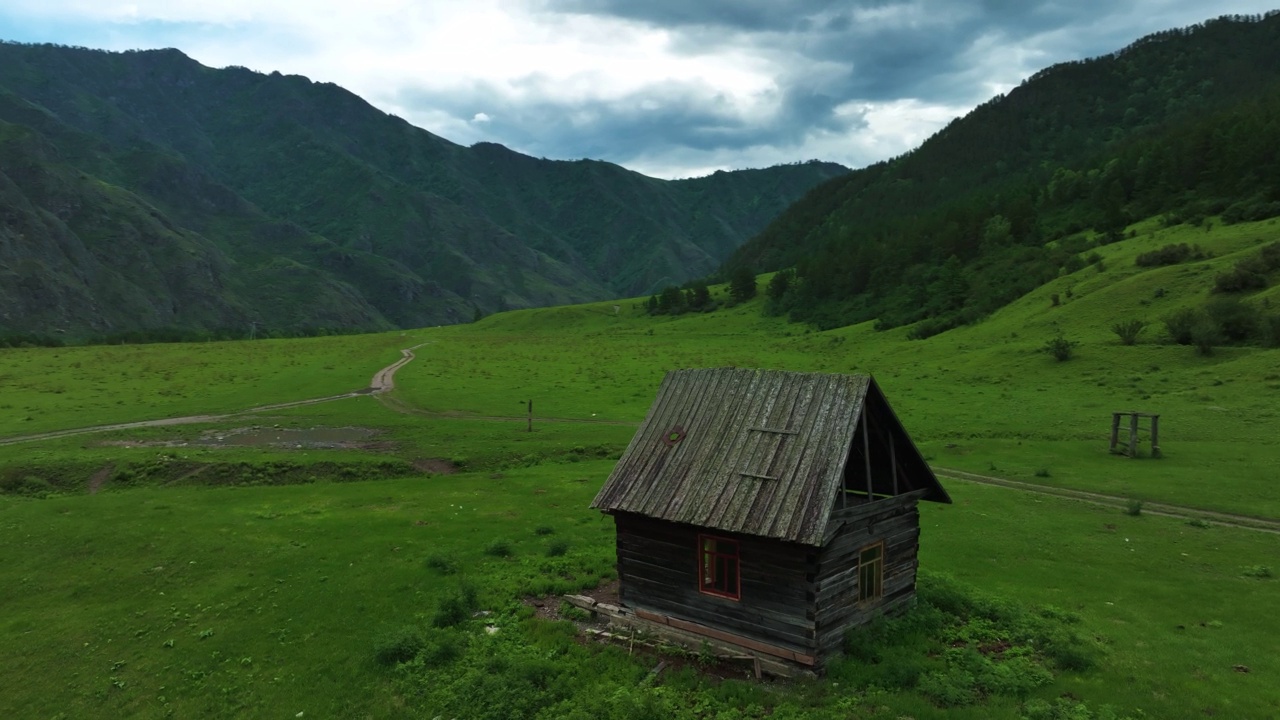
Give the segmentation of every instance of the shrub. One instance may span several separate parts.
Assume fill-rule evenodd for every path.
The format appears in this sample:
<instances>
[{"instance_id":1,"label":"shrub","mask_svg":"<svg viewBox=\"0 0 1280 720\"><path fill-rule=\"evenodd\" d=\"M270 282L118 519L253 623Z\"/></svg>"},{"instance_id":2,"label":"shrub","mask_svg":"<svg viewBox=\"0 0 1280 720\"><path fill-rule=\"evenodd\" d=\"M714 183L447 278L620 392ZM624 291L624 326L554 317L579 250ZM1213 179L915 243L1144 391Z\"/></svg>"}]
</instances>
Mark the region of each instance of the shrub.
<instances>
[{"instance_id":1,"label":"shrub","mask_svg":"<svg viewBox=\"0 0 1280 720\"><path fill-rule=\"evenodd\" d=\"M1261 331L1261 341L1263 346L1271 348L1280 347L1280 315L1271 315L1263 317L1260 321Z\"/></svg>"},{"instance_id":2,"label":"shrub","mask_svg":"<svg viewBox=\"0 0 1280 720\"><path fill-rule=\"evenodd\" d=\"M407 662L413 659L425 647L425 641L420 631L412 627L402 627L385 633L376 640L374 646L374 653L376 661L383 665L391 665Z\"/></svg>"},{"instance_id":3,"label":"shrub","mask_svg":"<svg viewBox=\"0 0 1280 720\"><path fill-rule=\"evenodd\" d=\"M1218 293L1241 293L1266 288L1268 283L1265 275L1257 271L1242 261L1234 266L1231 270L1218 274L1215 278L1213 292Z\"/></svg>"},{"instance_id":4,"label":"shrub","mask_svg":"<svg viewBox=\"0 0 1280 720\"><path fill-rule=\"evenodd\" d=\"M1035 471L1034 476L1040 478L1048 478L1052 476L1049 470L1045 468L1042 468Z\"/></svg>"},{"instance_id":5,"label":"shrub","mask_svg":"<svg viewBox=\"0 0 1280 720\"><path fill-rule=\"evenodd\" d=\"M955 328L961 325L962 321L959 315L951 315L951 316L927 318L915 324L907 333L907 338L913 340L922 340Z\"/></svg>"},{"instance_id":6,"label":"shrub","mask_svg":"<svg viewBox=\"0 0 1280 720\"><path fill-rule=\"evenodd\" d=\"M943 671L933 671L921 676L916 689L935 704L943 708L958 707L973 704L977 699L977 691L974 677L969 673L957 668L953 668Z\"/></svg>"},{"instance_id":7,"label":"shrub","mask_svg":"<svg viewBox=\"0 0 1280 720\"><path fill-rule=\"evenodd\" d=\"M1138 516L1141 514L1143 507L1143 501L1136 499L1129 499L1124 509L1125 514L1131 516Z\"/></svg>"},{"instance_id":8,"label":"shrub","mask_svg":"<svg viewBox=\"0 0 1280 720\"><path fill-rule=\"evenodd\" d=\"M1135 265L1143 267L1155 267L1179 264L1188 260L1196 260L1203 259L1205 255L1198 245L1189 245L1185 243L1165 245L1159 249L1138 255L1135 259Z\"/></svg>"},{"instance_id":9,"label":"shrub","mask_svg":"<svg viewBox=\"0 0 1280 720\"><path fill-rule=\"evenodd\" d=\"M424 563L427 567L436 571L443 575L450 575L455 574L458 570L458 566L455 560L439 555L434 555L427 558Z\"/></svg>"},{"instance_id":10,"label":"shrub","mask_svg":"<svg viewBox=\"0 0 1280 720\"><path fill-rule=\"evenodd\" d=\"M1241 574L1246 577L1261 579L1268 579L1274 576L1271 567L1264 565L1255 565L1244 568Z\"/></svg>"},{"instance_id":11,"label":"shrub","mask_svg":"<svg viewBox=\"0 0 1280 720\"><path fill-rule=\"evenodd\" d=\"M1119 338L1122 344L1128 346L1134 345L1137 341L1138 337L1147 324L1145 321L1133 319L1121 322L1113 325L1112 330Z\"/></svg>"},{"instance_id":12,"label":"shrub","mask_svg":"<svg viewBox=\"0 0 1280 720\"><path fill-rule=\"evenodd\" d=\"M570 546L568 541L561 539L556 539L549 544L546 551L546 555L549 557L557 557L562 556L566 553Z\"/></svg>"},{"instance_id":13,"label":"shrub","mask_svg":"<svg viewBox=\"0 0 1280 720\"><path fill-rule=\"evenodd\" d=\"M1261 314L1257 308L1234 297L1218 297L1210 300L1204 309L1207 315L1219 329L1224 339L1229 342L1242 342L1258 336L1261 323Z\"/></svg>"},{"instance_id":14,"label":"shrub","mask_svg":"<svg viewBox=\"0 0 1280 720\"><path fill-rule=\"evenodd\" d=\"M464 584L455 591L442 599L432 620L432 624L436 627L449 627L457 625L466 620L477 605L477 595L475 590L472 586Z\"/></svg>"},{"instance_id":15,"label":"shrub","mask_svg":"<svg viewBox=\"0 0 1280 720\"><path fill-rule=\"evenodd\" d=\"M1193 341L1193 329L1203 316L1201 311L1191 308L1183 308L1167 316L1163 321L1170 338L1174 342L1181 345L1190 345Z\"/></svg>"},{"instance_id":16,"label":"shrub","mask_svg":"<svg viewBox=\"0 0 1280 720\"><path fill-rule=\"evenodd\" d=\"M505 540L495 539L485 546L483 552L487 555L494 557L507 558L513 555L513 550L509 542Z\"/></svg>"},{"instance_id":17,"label":"shrub","mask_svg":"<svg viewBox=\"0 0 1280 720\"><path fill-rule=\"evenodd\" d=\"M1078 344L1078 342L1066 339L1061 333L1045 343L1043 350L1059 361L1066 361L1072 357L1074 349Z\"/></svg>"},{"instance_id":18,"label":"shrub","mask_svg":"<svg viewBox=\"0 0 1280 720\"><path fill-rule=\"evenodd\" d=\"M1191 328L1191 342L1195 347L1197 353L1203 356L1212 355L1215 347L1222 344L1223 336L1218 324L1209 317L1202 315Z\"/></svg>"},{"instance_id":19,"label":"shrub","mask_svg":"<svg viewBox=\"0 0 1280 720\"><path fill-rule=\"evenodd\" d=\"M534 534L540 536L545 536L554 534L555 530L549 526L540 526L534 529Z\"/></svg>"}]
</instances>

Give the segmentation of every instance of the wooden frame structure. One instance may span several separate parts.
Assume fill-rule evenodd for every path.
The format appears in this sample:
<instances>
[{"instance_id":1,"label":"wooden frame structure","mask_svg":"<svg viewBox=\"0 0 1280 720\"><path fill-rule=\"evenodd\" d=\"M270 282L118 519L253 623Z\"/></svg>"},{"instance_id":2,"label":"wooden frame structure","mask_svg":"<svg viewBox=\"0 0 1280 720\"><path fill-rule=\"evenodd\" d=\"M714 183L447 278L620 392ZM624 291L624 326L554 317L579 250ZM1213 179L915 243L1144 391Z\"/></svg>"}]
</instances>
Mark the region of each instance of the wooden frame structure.
<instances>
[{"instance_id":1,"label":"wooden frame structure","mask_svg":"<svg viewBox=\"0 0 1280 720\"><path fill-rule=\"evenodd\" d=\"M1109 451L1113 454L1121 454L1131 458L1137 458L1141 431L1147 431L1150 443L1150 457L1155 458L1161 458L1161 452L1159 441L1159 415L1134 411L1113 412L1111 425ZM1122 427L1127 429L1127 442L1121 440L1121 433ZM1149 425L1145 427L1140 427L1140 421L1143 417L1149 419ZM1126 417L1128 422L1121 423Z\"/></svg>"}]
</instances>

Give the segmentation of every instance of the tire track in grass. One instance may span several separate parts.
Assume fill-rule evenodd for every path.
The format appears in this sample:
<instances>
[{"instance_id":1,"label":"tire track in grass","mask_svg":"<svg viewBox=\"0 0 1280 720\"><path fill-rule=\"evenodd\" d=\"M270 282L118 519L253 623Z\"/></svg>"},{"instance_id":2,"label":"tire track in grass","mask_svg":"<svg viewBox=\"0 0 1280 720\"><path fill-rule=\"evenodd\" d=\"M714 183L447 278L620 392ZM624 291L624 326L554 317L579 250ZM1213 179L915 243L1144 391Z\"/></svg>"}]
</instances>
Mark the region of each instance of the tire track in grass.
<instances>
[{"instance_id":1,"label":"tire track in grass","mask_svg":"<svg viewBox=\"0 0 1280 720\"><path fill-rule=\"evenodd\" d=\"M1022 481L976 474L948 468L933 467L935 474L950 479L1078 500L1121 510L1128 509L1131 498L1088 491L1077 490ZM1187 520L1200 520L1214 524L1276 534L1280 534L1280 520L1269 518L1220 512L1173 504L1142 501L1141 513Z\"/></svg>"}]
</instances>

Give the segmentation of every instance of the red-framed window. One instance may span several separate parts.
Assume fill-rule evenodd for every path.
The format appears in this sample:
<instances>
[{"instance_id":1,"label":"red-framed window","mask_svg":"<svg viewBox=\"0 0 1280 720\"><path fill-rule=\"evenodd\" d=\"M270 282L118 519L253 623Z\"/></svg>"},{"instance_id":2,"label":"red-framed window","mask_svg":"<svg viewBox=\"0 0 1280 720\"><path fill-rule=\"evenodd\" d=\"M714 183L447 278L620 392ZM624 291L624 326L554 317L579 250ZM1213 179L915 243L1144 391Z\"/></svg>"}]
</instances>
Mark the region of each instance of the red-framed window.
<instances>
[{"instance_id":1,"label":"red-framed window","mask_svg":"<svg viewBox=\"0 0 1280 720\"><path fill-rule=\"evenodd\" d=\"M740 560L739 543L734 540L707 535L698 535L698 567L700 592L734 600L740 599L741 593Z\"/></svg>"}]
</instances>

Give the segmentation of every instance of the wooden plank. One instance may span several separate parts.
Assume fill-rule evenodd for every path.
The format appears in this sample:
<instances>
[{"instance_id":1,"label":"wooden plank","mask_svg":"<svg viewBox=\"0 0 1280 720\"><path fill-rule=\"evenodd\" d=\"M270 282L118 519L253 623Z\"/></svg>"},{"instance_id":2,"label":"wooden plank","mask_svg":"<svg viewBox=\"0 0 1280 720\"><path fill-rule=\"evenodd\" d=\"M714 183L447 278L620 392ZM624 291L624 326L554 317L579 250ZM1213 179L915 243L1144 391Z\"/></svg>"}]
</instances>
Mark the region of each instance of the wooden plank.
<instances>
[{"instance_id":1,"label":"wooden plank","mask_svg":"<svg viewBox=\"0 0 1280 720\"><path fill-rule=\"evenodd\" d=\"M815 662L815 655L800 653L774 645L684 620L644 610L636 610L636 616L648 621L671 626L679 629L713 638L749 649L790 660L804 665L813 666Z\"/></svg>"}]
</instances>

